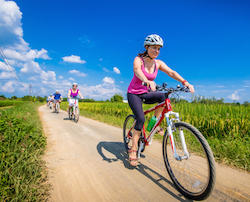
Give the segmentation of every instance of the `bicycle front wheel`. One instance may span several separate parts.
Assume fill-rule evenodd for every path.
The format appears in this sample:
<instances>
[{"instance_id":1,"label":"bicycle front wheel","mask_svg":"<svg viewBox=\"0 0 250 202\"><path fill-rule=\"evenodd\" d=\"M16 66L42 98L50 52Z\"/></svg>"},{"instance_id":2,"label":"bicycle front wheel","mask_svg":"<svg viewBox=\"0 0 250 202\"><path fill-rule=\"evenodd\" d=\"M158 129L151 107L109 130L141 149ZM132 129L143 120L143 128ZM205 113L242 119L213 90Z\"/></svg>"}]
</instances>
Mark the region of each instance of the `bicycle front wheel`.
<instances>
[{"instance_id":1,"label":"bicycle front wheel","mask_svg":"<svg viewBox=\"0 0 250 202\"><path fill-rule=\"evenodd\" d=\"M173 130L173 140L176 148L176 152L179 157L184 157L183 146L179 135L182 130L183 132L189 156L189 157L181 160L174 158L171 145L171 141L170 137L166 131L163 141L163 156L166 168L173 182L178 190L185 196L190 199L197 200L203 200L209 197L214 187L216 179L216 175L215 162L213 154L210 147L201 132L191 125L187 123L183 122L175 122L174 125L175 130Z\"/></svg>"},{"instance_id":2,"label":"bicycle front wheel","mask_svg":"<svg viewBox=\"0 0 250 202\"><path fill-rule=\"evenodd\" d=\"M57 109L57 115L59 113L60 105L58 102Z\"/></svg>"},{"instance_id":3,"label":"bicycle front wheel","mask_svg":"<svg viewBox=\"0 0 250 202\"><path fill-rule=\"evenodd\" d=\"M79 108L77 106L75 109L75 119L74 119L76 123L79 121Z\"/></svg>"},{"instance_id":4,"label":"bicycle front wheel","mask_svg":"<svg viewBox=\"0 0 250 202\"><path fill-rule=\"evenodd\" d=\"M69 109L68 113L70 121L72 118L72 109Z\"/></svg>"}]
</instances>

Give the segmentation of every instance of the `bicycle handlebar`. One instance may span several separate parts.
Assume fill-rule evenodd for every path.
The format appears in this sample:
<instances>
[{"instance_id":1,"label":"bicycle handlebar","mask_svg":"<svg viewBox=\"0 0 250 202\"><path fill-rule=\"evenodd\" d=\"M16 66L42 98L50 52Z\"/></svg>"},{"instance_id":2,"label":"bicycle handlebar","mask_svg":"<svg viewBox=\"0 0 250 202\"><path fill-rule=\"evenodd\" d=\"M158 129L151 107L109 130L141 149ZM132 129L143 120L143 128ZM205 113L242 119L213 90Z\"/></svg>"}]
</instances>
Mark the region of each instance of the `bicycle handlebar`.
<instances>
[{"instance_id":1,"label":"bicycle handlebar","mask_svg":"<svg viewBox=\"0 0 250 202\"><path fill-rule=\"evenodd\" d=\"M174 87L167 88L167 83L163 83L162 85L156 85L156 91L167 91L167 93L168 95L174 92L181 91L186 92L190 92L189 88L187 86L183 86L177 85L178 86L176 88L172 88ZM146 86L148 85L144 82L142 82L143 87L144 86Z\"/></svg>"}]
</instances>

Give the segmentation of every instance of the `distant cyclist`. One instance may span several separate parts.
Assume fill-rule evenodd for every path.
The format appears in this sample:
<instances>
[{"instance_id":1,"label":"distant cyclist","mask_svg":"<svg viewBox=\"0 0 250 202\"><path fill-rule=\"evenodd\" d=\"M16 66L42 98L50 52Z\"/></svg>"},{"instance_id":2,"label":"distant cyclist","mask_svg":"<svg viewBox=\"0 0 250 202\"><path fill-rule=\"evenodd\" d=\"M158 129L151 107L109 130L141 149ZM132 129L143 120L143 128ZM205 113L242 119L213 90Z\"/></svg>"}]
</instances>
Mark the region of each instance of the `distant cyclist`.
<instances>
[{"instance_id":1,"label":"distant cyclist","mask_svg":"<svg viewBox=\"0 0 250 202\"><path fill-rule=\"evenodd\" d=\"M50 96L46 97L46 102L48 108L49 105L49 97Z\"/></svg>"},{"instance_id":2,"label":"distant cyclist","mask_svg":"<svg viewBox=\"0 0 250 202\"><path fill-rule=\"evenodd\" d=\"M153 34L146 37L144 41L144 46L146 50L142 53L135 57L133 65L134 75L130 84L127 91L127 96L129 105L133 112L135 116L137 121L133 131L132 140L132 146L130 151L129 149L129 161L131 165L136 166L138 162L136 155L138 142L140 135L142 129L144 124L145 118L142 106L143 102L147 104L160 103L165 100L165 95L160 92L155 92L155 84L153 80L156 78L158 70L160 70L167 74L167 75L180 82L184 85L188 87L191 93L194 93L194 87L190 84L175 71L168 67L163 61L156 59L160 52L161 47L163 47L163 41L161 37L155 34ZM157 108L154 115L158 118L162 112L163 108ZM142 82L146 83L148 85L143 87ZM148 89L151 89L152 91L148 93Z\"/></svg>"},{"instance_id":3,"label":"distant cyclist","mask_svg":"<svg viewBox=\"0 0 250 202\"><path fill-rule=\"evenodd\" d=\"M50 96L48 98L48 103L50 107L50 103L53 102L53 95L51 93Z\"/></svg>"},{"instance_id":4,"label":"distant cyclist","mask_svg":"<svg viewBox=\"0 0 250 202\"><path fill-rule=\"evenodd\" d=\"M59 92L60 91L56 90L56 93L53 94L54 108L55 110L56 106L57 101L61 102L63 99L63 98Z\"/></svg>"},{"instance_id":5,"label":"distant cyclist","mask_svg":"<svg viewBox=\"0 0 250 202\"><path fill-rule=\"evenodd\" d=\"M68 112L74 105L74 100L71 99L73 98L77 98L78 95L82 98L80 99L84 99L82 95L83 94L81 94L79 89L76 88L78 87L77 83L73 83L72 86L72 90L71 88L68 92L68 98L69 106L67 110Z\"/></svg>"}]
</instances>

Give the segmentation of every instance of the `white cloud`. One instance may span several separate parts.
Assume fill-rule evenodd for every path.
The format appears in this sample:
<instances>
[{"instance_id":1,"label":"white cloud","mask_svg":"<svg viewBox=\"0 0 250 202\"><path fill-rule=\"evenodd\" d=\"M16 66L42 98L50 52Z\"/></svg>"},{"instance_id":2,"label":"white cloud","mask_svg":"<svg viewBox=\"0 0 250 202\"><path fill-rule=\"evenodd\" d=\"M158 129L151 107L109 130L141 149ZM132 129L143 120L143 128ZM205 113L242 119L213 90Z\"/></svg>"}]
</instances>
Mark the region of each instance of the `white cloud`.
<instances>
[{"instance_id":1,"label":"white cloud","mask_svg":"<svg viewBox=\"0 0 250 202\"><path fill-rule=\"evenodd\" d=\"M35 49L26 50L24 51L16 50L12 48L13 49L4 49L4 53L7 58L16 60L25 62L26 61L35 60L33 59L40 58L45 60L52 59L47 55L48 51L44 49L43 48L39 51Z\"/></svg>"},{"instance_id":2,"label":"white cloud","mask_svg":"<svg viewBox=\"0 0 250 202\"><path fill-rule=\"evenodd\" d=\"M102 61L104 59L100 58L99 61Z\"/></svg>"},{"instance_id":3,"label":"white cloud","mask_svg":"<svg viewBox=\"0 0 250 202\"><path fill-rule=\"evenodd\" d=\"M48 51L42 48L40 51L39 51L35 49L33 49L28 52L27 51L26 58L28 60L32 60L36 58L40 58L45 60L52 59L47 55Z\"/></svg>"},{"instance_id":4,"label":"white cloud","mask_svg":"<svg viewBox=\"0 0 250 202\"><path fill-rule=\"evenodd\" d=\"M81 71L75 70L70 70L69 73L74 74L76 74L80 72Z\"/></svg>"},{"instance_id":5,"label":"white cloud","mask_svg":"<svg viewBox=\"0 0 250 202\"><path fill-rule=\"evenodd\" d=\"M59 79L63 79L63 76L59 76Z\"/></svg>"},{"instance_id":6,"label":"white cloud","mask_svg":"<svg viewBox=\"0 0 250 202\"><path fill-rule=\"evenodd\" d=\"M109 88L108 88L100 84L99 85L91 86L83 85L78 85L78 89L80 89L83 96L86 97L92 98L97 99L95 98L104 99L109 99L116 93L124 93L119 89L115 87Z\"/></svg>"},{"instance_id":7,"label":"white cloud","mask_svg":"<svg viewBox=\"0 0 250 202\"><path fill-rule=\"evenodd\" d=\"M12 59L20 61L24 61L22 62L26 61L26 60L25 56L21 54L21 53L16 50L12 49L4 49L3 51L6 57Z\"/></svg>"},{"instance_id":8,"label":"white cloud","mask_svg":"<svg viewBox=\"0 0 250 202\"><path fill-rule=\"evenodd\" d=\"M14 77L11 72L1 72L0 75L0 79L14 79Z\"/></svg>"},{"instance_id":9,"label":"white cloud","mask_svg":"<svg viewBox=\"0 0 250 202\"><path fill-rule=\"evenodd\" d=\"M1 87L1 91L4 92L14 92L15 89L13 85L15 83L12 81L7 81L9 82L5 83L5 85Z\"/></svg>"},{"instance_id":10,"label":"white cloud","mask_svg":"<svg viewBox=\"0 0 250 202\"><path fill-rule=\"evenodd\" d=\"M28 79L28 80L32 80L36 81L37 79L33 76L29 78Z\"/></svg>"},{"instance_id":11,"label":"white cloud","mask_svg":"<svg viewBox=\"0 0 250 202\"><path fill-rule=\"evenodd\" d=\"M34 73L40 73L41 69L38 63L33 61L28 61L30 62L25 63L23 67L20 71L20 72L29 74Z\"/></svg>"},{"instance_id":12,"label":"white cloud","mask_svg":"<svg viewBox=\"0 0 250 202\"><path fill-rule=\"evenodd\" d=\"M75 79L71 77L68 79L71 81L75 81Z\"/></svg>"},{"instance_id":13,"label":"white cloud","mask_svg":"<svg viewBox=\"0 0 250 202\"><path fill-rule=\"evenodd\" d=\"M106 72L110 72L110 70L109 70L105 67L101 68Z\"/></svg>"},{"instance_id":14,"label":"white cloud","mask_svg":"<svg viewBox=\"0 0 250 202\"><path fill-rule=\"evenodd\" d=\"M115 83L115 79L114 79L110 77L105 77L105 79L104 77L102 81L105 83L110 84L114 84Z\"/></svg>"},{"instance_id":15,"label":"white cloud","mask_svg":"<svg viewBox=\"0 0 250 202\"><path fill-rule=\"evenodd\" d=\"M22 83L23 85L24 86L20 86L20 84L16 81L9 81L5 83L4 86L1 86L0 84L0 92L4 92L8 93L16 91L17 92L23 91L23 92L27 93L27 90L29 86L30 85L26 83Z\"/></svg>"},{"instance_id":16,"label":"white cloud","mask_svg":"<svg viewBox=\"0 0 250 202\"><path fill-rule=\"evenodd\" d=\"M0 0L0 6L1 4L0 11L0 24L1 28L0 37L0 44L7 45L5 44L16 43L21 43L21 40L23 36L23 31L21 22L22 14L20 11L19 7L17 5L14 1L8 1ZM2 42L3 39L3 44Z\"/></svg>"},{"instance_id":17,"label":"white cloud","mask_svg":"<svg viewBox=\"0 0 250 202\"><path fill-rule=\"evenodd\" d=\"M113 70L116 74L121 74L119 69L116 67L114 67Z\"/></svg>"},{"instance_id":18,"label":"white cloud","mask_svg":"<svg viewBox=\"0 0 250 202\"><path fill-rule=\"evenodd\" d=\"M120 83L125 83L122 81L120 81Z\"/></svg>"},{"instance_id":19,"label":"white cloud","mask_svg":"<svg viewBox=\"0 0 250 202\"><path fill-rule=\"evenodd\" d=\"M77 76L85 77L88 75L77 70L70 70L69 73L71 74L75 74Z\"/></svg>"},{"instance_id":20,"label":"white cloud","mask_svg":"<svg viewBox=\"0 0 250 202\"><path fill-rule=\"evenodd\" d=\"M80 73L79 75L78 73L78 76L85 77L88 75L84 73Z\"/></svg>"},{"instance_id":21,"label":"white cloud","mask_svg":"<svg viewBox=\"0 0 250 202\"><path fill-rule=\"evenodd\" d=\"M42 80L55 81L56 79L56 75L54 71L50 71L44 72L46 71L42 70L40 76L40 77Z\"/></svg>"},{"instance_id":22,"label":"white cloud","mask_svg":"<svg viewBox=\"0 0 250 202\"><path fill-rule=\"evenodd\" d=\"M0 70L6 71L10 71L9 68L12 68L13 71L15 69L11 67L8 68L6 64L5 63L0 61Z\"/></svg>"},{"instance_id":23,"label":"white cloud","mask_svg":"<svg viewBox=\"0 0 250 202\"><path fill-rule=\"evenodd\" d=\"M71 56L67 56L63 57L62 58L64 62L75 63L85 64L87 62L85 60L81 60L80 56L72 55Z\"/></svg>"},{"instance_id":24,"label":"white cloud","mask_svg":"<svg viewBox=\"0 0 250 202\"><path fill-rule=\"evenodd\" d=\"M230 99L233 100L235 100L235 101L240 99L241 98L237 95L238 91L235 91L235 93L233 93L227 97Z\"/></svg>"}]
</instances>

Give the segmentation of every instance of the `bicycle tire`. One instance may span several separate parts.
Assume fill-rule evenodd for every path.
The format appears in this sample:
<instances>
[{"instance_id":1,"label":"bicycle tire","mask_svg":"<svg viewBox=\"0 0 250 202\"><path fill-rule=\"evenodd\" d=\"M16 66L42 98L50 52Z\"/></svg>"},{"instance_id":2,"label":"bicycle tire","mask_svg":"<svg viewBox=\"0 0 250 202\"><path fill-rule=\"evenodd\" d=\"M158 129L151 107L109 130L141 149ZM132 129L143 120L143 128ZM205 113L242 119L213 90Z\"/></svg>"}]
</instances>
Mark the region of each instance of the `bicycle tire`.
<instances>
[{"instance_id":1,"label":"bicycle tire","mask_svg":"<svg viewBox=\"0 0 250 202\"><path fill-rule=\"evenodd\" d=\"M59 112L60 104L58 102L57 107L57 115Z\"/></svg>"},{"instance_id":2,"label":"bicycle tire","mask_svg":"<svg viewBox=\"0 0 250 202\"><path fill-rule=\"evenodd\" d=\"M76 107L77 112L77 116L74 117L76 117L75 120L76 124L79 120L79 109L80 108Z\"/></svg>"},{"instance_id":3,"label":"bicycle tire","mask_svg":"<svg viewBox=\"0 0 250 202\"><path fill-rule=\"evenodd\" d=\"M132 127L132 125L136 120L135 116L131 114L132 115L128 115L125 120L124 122L123 131L123 135L124 145L127 152L128 152L129 148L130 150L132 146L132 129L130 133L131 138L129 138L127 132L128 134L128 130ZM131 146L130 144L131 142Z\"/></svg>"},{"instance_id":4,"label":"bicycle tire","mask_svg":"<svg viewBox=\"0 0 250 202\"><path fill-rule=\"evenodd\" d=\"M71 110L70 108L68 112L69 117L70 121L72 119Z\"/></svg>"},{"instance_id":5,"label":"bicycle tire","mask_svg":"<svg viewBox=\"0 0 250 202\"><path fill-rule=\"evenodd\" d=\"M168 141L170 141L169 135L166 132L163 139L163 156L166 168L172 180L178 191L188 198L194 200L203 200L209 197L213 190L215 185L216 177L216 173L215 162L213 154L211 149L206 140L200 131L190 124L183 122L177 122L173 124L176 129L176 131L182 129L184 133L185 139L190 157L186 159L179 161L173 158L173 154L171 148L167 151L168 145ZM187 180L189 180L190 188L185 187L184 182L183 182L188 174L192 173L191 177L196 178L191 180L189 175ZM178 149L176 138L174 135L174 141L176 145L176 152L181 153L183 149ZM202 150L203 150L204 154L198 151L198 145L199 143ZM194 191L194 189L199 189L204 183L204 187L198 191ZM199 163L198 166L193 163L196 159ZM205 176L207 181L203 183L201 181ZM206 166L202 164L200 162L207 162ZM172 162L177 164L175 166L171 166ZM183 175L183 178L176 175ZM182 165L183 165L182 169L178 168ZM203 170L207 167L207 171ZM172 157L173 161L170 161ZM206 178L205 174L208 176ZM194 141L197 140L197 143ZM206 158L204 161L204 157ZM175 169L179 171L175 171ZM201 176L197 175L201 174Z\"/></svg>"}]
</instances>

